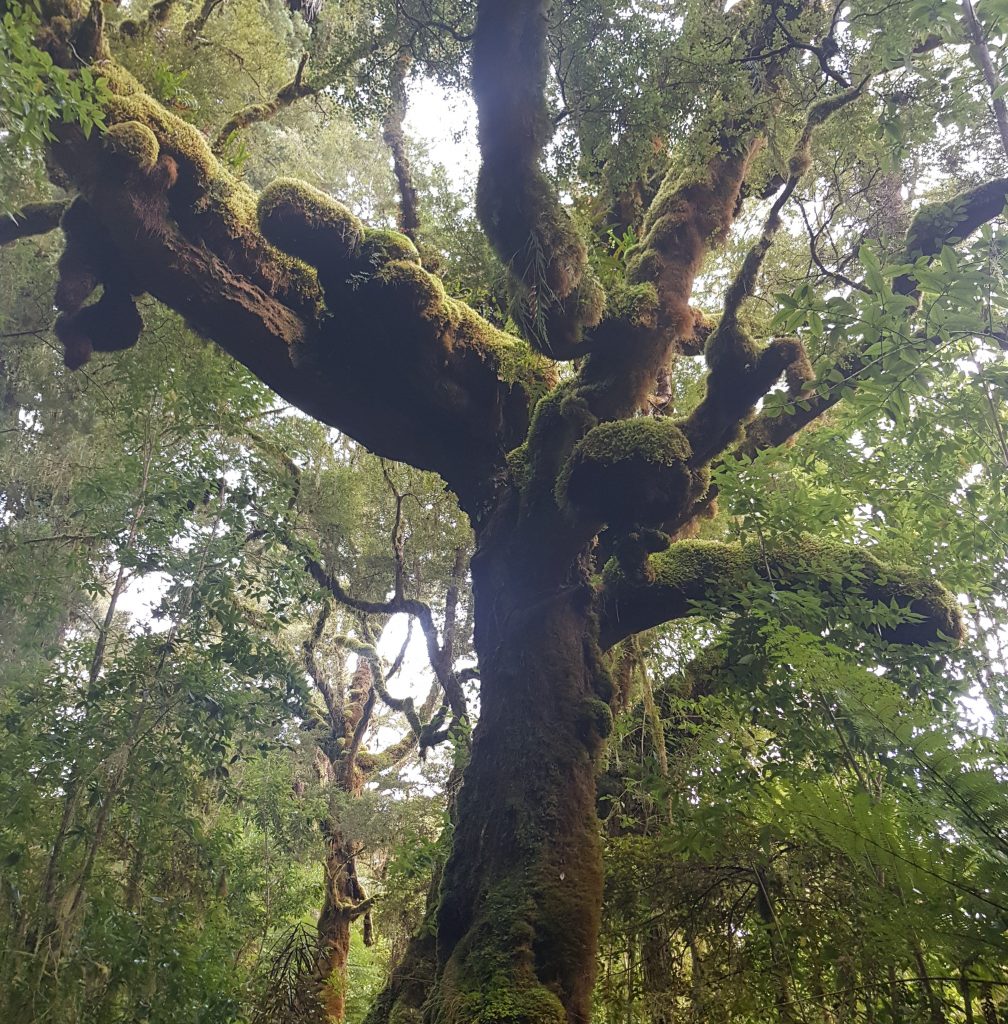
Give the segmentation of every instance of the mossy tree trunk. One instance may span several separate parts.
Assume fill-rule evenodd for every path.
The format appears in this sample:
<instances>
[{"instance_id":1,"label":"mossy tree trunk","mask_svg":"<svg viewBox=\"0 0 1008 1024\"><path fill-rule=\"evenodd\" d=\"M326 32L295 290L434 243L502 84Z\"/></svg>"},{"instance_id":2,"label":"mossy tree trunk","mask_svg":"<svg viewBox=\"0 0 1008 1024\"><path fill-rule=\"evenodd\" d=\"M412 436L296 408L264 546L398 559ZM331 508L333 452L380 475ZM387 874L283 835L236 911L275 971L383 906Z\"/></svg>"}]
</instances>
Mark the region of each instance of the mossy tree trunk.
<instances>
[{"instance_id":1,"label":"mossy tree trunk","mask_svg":"<svg viewBox=\"0 0 1008 1024\"><path fill-rule=\"evenodd\" d=\"M591 593L584 583L531 591L520 567L507 548L495 554L485 552L473 562L477 646L483 658L480 716L460 798L453 849L444 870L437 933L439 978L432 1002L430 1020L450 1024L480 1020L532 1024L589 1021L602 888L600 845L595 807L595 769L609 717L609 685L592 653L597 625L591 611Z\"/></svg>"}]
</instances>

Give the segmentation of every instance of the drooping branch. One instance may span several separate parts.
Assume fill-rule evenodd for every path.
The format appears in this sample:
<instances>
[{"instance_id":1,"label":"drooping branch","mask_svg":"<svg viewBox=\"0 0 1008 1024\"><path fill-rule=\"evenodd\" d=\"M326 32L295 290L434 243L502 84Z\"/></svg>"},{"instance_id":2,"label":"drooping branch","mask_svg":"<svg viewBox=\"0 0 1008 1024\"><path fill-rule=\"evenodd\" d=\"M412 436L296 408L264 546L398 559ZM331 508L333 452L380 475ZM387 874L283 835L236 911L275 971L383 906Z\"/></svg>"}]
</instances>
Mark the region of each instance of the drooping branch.
<instances>
[{"instance_id":1,"label":"drooping branch","mask_svg":"<svg viewBox=\"0 0 1008 1024\"><path fill-rule=\"evenodd\" d=\"M447 297L440 281L420 268L415 248L403 235L369 229L326 195L292 182L277 183L259 199L217 162L200 132L153 101L130 75L106 58L100 34L101 5L96 3L83 17L96 41L81 53L81 26L50 26L50 51L72 68L90 56L112 92L106 111L109 132L86 139L72 126L61 127L51 153L60 170L77 185L119 268L128 268L130 295L146 292L183 314L197 332L219 344L292 404L360 441L374 452L440 473L470 508L505 452L520 442L527 428L531 393L542 388L546 375L519 340L494 329L466 306Z\"/></svg>"},{"instance_id":2,"label":"drooping branch","mask_svg":"<svg viewBox=\"0 0 1008 1024\"><path fill-rule=\"evenodd\" d=\"M54 201L27 204L14 213L0 217L0 246L6 245L23 238L48 233L59 226L61 217L69 205L69 200L58 200Z\"/></svg>"},{"instance_id":3,"label":"drooping branch","mask_svg":"<svg viewBox=\"0 0 1008 1024\"><path fill-rule=\"evenodd\" d=\"M393 159L393 169L399 192L399 230L416 242L420 224L417 193L413 180L411 165L406 150L403 124L407 113L408 100L405 82L413 59L407 50L402 50L394 61L390 83L390 102L383 126L383 140L389 148Z\"/></svg>"},{"instance_id":4,"label":"drooping branch","mask_svg":"<svg viewBox=\"0 0 1008 1024\"><path fill-rule=\"evenodd\" d=\"M954 598L939 584L906 568L885 566L870 553L839 544L804 537L788 550L684 540L651 557L645 573L632 578L614 566L607 567L601 594L601 641L605 649L633 634L665 622L694 615L741 611L740 601L750 586L771 584L774 589L788 590L800 587L818 591L827 606L853 597L888 607L893 601L909 613L905 621L879 627L882 638L893 643L926 644L947 637L958 641L965 634L960 612Z\"/></svg>"}]
</instances>

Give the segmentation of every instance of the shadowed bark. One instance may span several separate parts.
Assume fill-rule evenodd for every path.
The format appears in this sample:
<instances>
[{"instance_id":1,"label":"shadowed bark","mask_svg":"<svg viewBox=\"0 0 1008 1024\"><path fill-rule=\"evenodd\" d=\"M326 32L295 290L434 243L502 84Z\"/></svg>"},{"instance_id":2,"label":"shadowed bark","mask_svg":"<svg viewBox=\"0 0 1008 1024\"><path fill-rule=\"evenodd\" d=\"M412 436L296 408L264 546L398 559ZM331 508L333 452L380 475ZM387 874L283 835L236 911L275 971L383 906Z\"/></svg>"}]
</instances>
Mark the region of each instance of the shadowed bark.
<instances>
[{"instance_id":1,"label":"shadowed bark","mask_svg":"<svg viewBox=\"0 0 1008 1024\"><path fill-rule=\"evenodd\" d=\"M23 238L47 233L59 226L60 220L69 204L69 201L56 201L27 204L19 210L7 216L0 217L0 245L6 245Z\"/></svg>"}]
</instances>

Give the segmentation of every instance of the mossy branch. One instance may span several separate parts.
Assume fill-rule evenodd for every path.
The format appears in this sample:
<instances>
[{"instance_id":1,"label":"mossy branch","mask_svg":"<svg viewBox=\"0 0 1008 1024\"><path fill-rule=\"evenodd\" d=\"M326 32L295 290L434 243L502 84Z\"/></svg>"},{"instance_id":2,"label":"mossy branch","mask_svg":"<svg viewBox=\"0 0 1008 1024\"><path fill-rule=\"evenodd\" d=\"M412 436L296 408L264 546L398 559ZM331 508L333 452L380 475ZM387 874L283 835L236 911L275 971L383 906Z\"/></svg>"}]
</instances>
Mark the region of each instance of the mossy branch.
<instances>
[{"instance_id":1,"label":"mossy branch","mask_svg":"<svg viewBox=\"0 0 1008 1024\"><path fill-rule=\"evenodd\" d=\"M330 83L328 77L317 82L308 83L303 79L310 55L306 51L300 59L293 78L278 90L270 99L263 102L249 104L234 113L222 127L215 138L212 146L214 153L220 155L234 134L255 124L270 120L278 113L298 100L316 95Z\"/></svg>"},{"instance_id":2,"label":"mossy branch","mask_svg":"<svg viewBox=\"0 0 1008 1024\"><path fill-rule=\"evenodd\" d=\"M923 205L916 213L907 232L902 257L897 257L897 262L912 263L921 257L932 258L939 254L943 246L957 243L1003 213L1008 196L1008 178L998 178L965 191L947 201ZM860 350L843 353L834 364L840 379L826 390L807 395L802 405L796 405L790 413L762 414L749 423L736 454L751 458L760 451L785 443L855 389L869 361ZM918 289L912 271L893 280L893 293L913 296Z\"/></svg>"},{"instance_id":3,"label":"mossy branch","mask_svg":"<svg viewBox=\"0 0 1008 1024\"><path fill-rule=\"evenodd\" d=\"M605 303L603 289L588 266L587 248L553 186L540 167L540 160L554 128L546 105L548 0L479 0L472 54L472 83L479 116L479 143L482 160L477 189L476 210L481 224L497 254L510 270L514 318L533 347L554 359L571 359L584 354L584 330L599 323Z\"/></svg>"},{"instance_id":4,"label":"mossy branch","mask_svg":"<svg viewBox=\"0 0 1008 1024\"><path fill-rule=\"evenodd\" d=\"M261 200L217 161L201 132L150 98L135 79L109 59L97 59L92 69L107 80L111 96L105 107L110 131L87 139L73 126L61 126L51 152L55 166L78 187L129 278L129 294L148 293L182 314L198 333L221 345L275 391L308 414L349 434L375 453L440 473L469 509L479 505L497 464L526 435L532 394L545 389L545 372L521 341L492 327L465 305L448 297L440 281L421 268L413 243L399 233L369 230L330 198L297 182L278 183ZM65 29L66 51L52 50L76 69L78 26ZM76 366L91 353L72 338L72 359ZM90 26L100 21L100 6L81 17ZM88 52L104 53L100 35Z\"/></svg>"},{"instance_id":5,"label":"mossy branch","mask_svg":"<svg viewBox=\"0 0 1008 1024\"><path fill-rule=\"evenodd\" d=\"M601 644L607 649L627 637L660 624L717 609L718 614L742 610L741 602L750 586L771 583L775 589L786 590L805 586L819 591L825 604L837 605L849 596L887 605L894 602L911 613L907 621L879 628L882 638L891 643L928 644L946 638L961 640L964 635L961 613L952 595L937 583L908 568L887 566L868 552L841 544L804 537L790 548L777 547L770 549L754 544L748 546L684 540L649 558L649 573L629 576L611 562L604 573L601 598Z\"/></svg>"},{"instance_id":6,"label":"mossy branch","mask_svg":"<svg viewBox=\"0 0 1008 1024\"><path fill-rule=\"evenodd\" d=\"M859 98L870 79L866 76L860 83L813 104L788 163L788 177L769 211L759 238L749 250L727 291L722 317L707 341L705 351L709 370L704 397L682 428L694 443L695 465L705 465L738 438L741 427L752 415L755 406L786 370L797 381L793 389L798 390L813 374L802 344L796 339L776 340L760 350L740 325L739 314L744 303L754 295L759 272L782 223L782 212L801 179L811 166L811 145L814 131L834 114Z\"/></svg>"}]
</instances>

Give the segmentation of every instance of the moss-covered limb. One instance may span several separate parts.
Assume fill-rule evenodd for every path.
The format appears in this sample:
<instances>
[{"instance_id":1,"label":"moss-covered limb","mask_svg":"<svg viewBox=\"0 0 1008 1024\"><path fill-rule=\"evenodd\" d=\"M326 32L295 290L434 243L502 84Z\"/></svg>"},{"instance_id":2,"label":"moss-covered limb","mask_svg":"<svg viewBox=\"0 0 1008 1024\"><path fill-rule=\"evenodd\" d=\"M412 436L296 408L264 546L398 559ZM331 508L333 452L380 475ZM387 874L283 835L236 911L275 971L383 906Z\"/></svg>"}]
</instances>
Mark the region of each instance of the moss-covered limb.
<instances>
[{"instance_id":1,"label":"moss-covered limb","mask_svg":"<svg viewBox=\"0 0 1008 1024\"><path fill-rule=\"evenodd\" d=\"M869 79L865 78L859 84L818 102L810 110L789 162L789 173L783 187L769 210L759 238L749 250L727 291L721 320L706 341L705 354L709 370L704 398L685 424L684 429L694 445L694 465L705 465L739 438L742 426L751 418L755 405L785 371L804 382L813 376L803 346L795 339L774 342L762 349L758 348L739 323L739 313L744 303L754 295L759 271L782 223L781 213L811 163L811 143L814 131L834 114L860 97Z\"/></svg>"},{"instance_id":2,"label":"moss-covered limb","mask_svg":"<svg viewBox=\"0 0 1008 1024\"><path fill-rule=\"evenodd\" d=\"M752 416L757 403L786 372L807 381L812 375L804 349L797 339L776 339L761 350L737 323L722 321L708 339L707 354L710 367L704 397L696 408L682 424L683 431L689 439L693 450L691 465L695 467L706 466L718 455L742 437L744 425Z\"/></svg>"},{"instance_id":3,"label":"moss-covered limb","mask_svg":"<svg viewBox=\"0 0 1008 1024\"><path fill-rule=\"evenodd\" d=\"M8 215L0 215L0 246L6 245L23 238L45 234L58 227L62 216L69 204L69 200L55 200L53 201L26 204L18 210Z\"/></svg>"},{"instance_id":4,"label":"moss-covered limb","mask_svg":"<svg viewBox=\"0 0 1008 1024\"><path fill-rule=\"evenodd\" d=\"M509 267L513 296L513 315L534 347L555 359L570 359L583 354L583 331L599 322L604 306L604 293L588 265L586 247L551 183L539 167L543 150L553 131L545 99L547 76L546 30L550 0L479 0L472 54L473 91L479 114L479 142L482 160L477 190L476 208L479 220L499 258Z\"/></svg>"},{"instance_id":5,"label":"moss-covered limb","mask_svg":"<svg viewBox=\"0 0 1008 1024\"><path fill-rule=\"evenodd\" d=\"M758 275L764 260L782 223L781 214L799 182L812 165L811 143L814 132L834 114L855 101L862 95L871 77L865 77L860 83L819 101L812 105L788 163L788 175L766 218L759 238L749 250L727 291L722 318L736 322L738 313L743 303L754 295Z\"/></svg>"},{"instance_id":6,"label":"moss-covered limb","mask_svg":"<svg viewBox=\"0 0 1008 1024\"><path fill-rule=\"evenodd\" d=\"M383 140L390 150L393 160L393 169L399 192L399 228L403 234L415 241L420 226L417 193L413 180L412 171L406 149L403 127L408 105L406 86L406 77L412 64L412 55L403 49L394 61L390 81L390 104L383 123Z\"/></svg>"},{"instance_id":7,"label":"moss-covered limb","mask_svg":"<svg viewBox=\"0 0 1008 1024\"><path fill-rule=\"evenodd\" d=\"M234 113L220 129L213 142L213 151L219 154L234 134L255 124L270 120L280 111L300 99L317 95L328 82L305 82L304 75L310 55L306 51L300 59L293 78L279 89L271 98L262 102L249 104Z\"/></svg>"},{"instance_id":8,"label":"moss-covered limb","mask_svg":"<svg viewBox=\"0 0 1008 1024\"><path fill-rule=\"evenodd\" d=\"M905 244L906 259L911 262L922 256L929 257L937 255L945 244L953 244L966 238L982 226L1002 213L1008 200L1008 178L998 178L969 189L945 201L926 204L917 211L908 229Z\"/></svg>"},{"instance_id":9,"label":"moss-covered limb","mask_svg":"<svg viewBox=\"0 0 1008 1024\"><path fill-rule=\"evenodd\" d=\"M724 150L697 169L672 166L645 215L640 243L628 260L629 295L642 310L636 318L645 329L635 332L633 346L594 344L580 376L586 387L595 390L600 398L592 406L602 418L622 418L644 408L659 376L679 352L695 349L697 315L690 303L693 283L708 250L724 240L737 211L740 192L751 159L761 144L749 129L743 138L725 140ZM605 321L599 331L605 337Z\"/></svg>"},{"instance_id":10,"label":"moss-covered limb","mask_svg":"<svg viewBox=\"0 0 1008 1024\"><path fill-rule=\"evenodd\" d=\"M943 202L924 205L916 214L908 230L904 246L904 260L913 263L920 257L935 257L945 244L953 244L967 237L986 223L1001 215L1008 200L1008 179L994 179ZM784 444L855 389L867 362L860 352L854 351L842 355L835 368L842 378L827 391L805 396L804 402L788 413L762 414L751 421L745 428L737 454L750 457L765 449ZM918 285L911 272L894 279L893 289L896 294L913 295Z\"/></svg>"},{"instance_id":11,"label":"moss-covered limb","mask_svg":"<svg viewBox=\"0 0 1008 1024\"><path fill-rule=\"evenodd\" d=\"M531 395L548 389L547 376L523 342L492 327L466 306L447 297L440 281L421 270L413 243L395 232L367 231L354 218L332 219L336 204L312 189L274 188L258 211L256 195L219 164L199 130L157 104L125 70L104 58L94 65L111 90L106 113L111 132L86 139L73 127L64 127L51 150L55 164L78 188L105 227L123 267L129 267L132 293L146 292L182 314L197 332L218 343L295 406L356 438L376 453L441 473L470 509L477 507L506 450L519 443L527 431ZM318 260L320 271L308 265L300 254ZM285 254L274 242L297 251ZM286 215L289 238L282 231Z\"/></svg>"},{"instance_id":12,"label":"moss-covered limb","mask_svg":"<svg viewBox=\"0 0 1008 1024\"><path fill-rule=\"evenodd\" d=\"M684 540L651 557L651 581L628 577L612 562L603 576L601 642L607 648L628 636L659 624L698 613L697 601L721 612L731 612L750 582L770 581L778 590L805 584L820 591L826 601L839 602L849 595L888 605L894 602L912 613L914 619L881 629L883 638L892 643L925 644L947 637L957 640L963 638L962 616L953 596L939 584L906 567L886 566L870 553L842 544L805 537L789 548L764 550L756 544L747 546Z\"/></svg>"}]
</instances>

